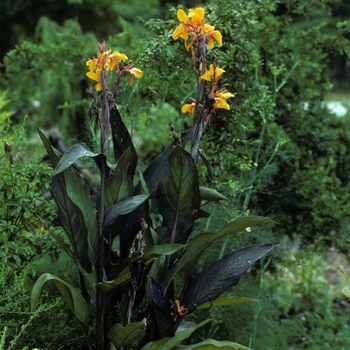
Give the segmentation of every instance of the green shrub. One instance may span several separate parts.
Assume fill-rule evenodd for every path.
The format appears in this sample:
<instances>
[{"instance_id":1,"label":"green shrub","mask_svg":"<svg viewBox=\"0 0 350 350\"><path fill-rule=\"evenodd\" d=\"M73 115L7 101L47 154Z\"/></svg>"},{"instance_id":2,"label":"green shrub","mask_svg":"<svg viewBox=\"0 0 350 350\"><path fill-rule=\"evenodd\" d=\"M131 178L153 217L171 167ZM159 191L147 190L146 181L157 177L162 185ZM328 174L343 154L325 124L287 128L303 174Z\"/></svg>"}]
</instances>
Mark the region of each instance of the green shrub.
<instances>
[{"instance_id":1,"label":"green shrub","mask_svg":"<svg viewBox=\"0 0 350 350\"><path fill-rule=\"evenodd\" d=\"M44 348L48 346L54 346L57 350L59 344L67 344L65 333L74 335L76 327L67 316L66 307L53 288L51 296L44 294L42 300L46 304L33 312L29 309L31 301L29 292L34 283L34 276L41 273L50 271L65 278L71 278L70 270L66 268L68 258L63 255L51 233L61 236L61 231L55 225L57 209L53 201L47 201L40 197L48 191L50 180L51 168L37 157L29 154L25 123L15 126L9 121L10 113L0 109L0 121L4 127L0 133L1 138L5 142L0 154L0 247L0 329L2 333L1 349L21 349L26 346ZM0 94L0 106L5 106L7 101L5 94ZM55 327L50 321L51 317L55 317L57 323ZM56 333L56 327L62 328L62 333Z\"/></svg>"}]
</instances>

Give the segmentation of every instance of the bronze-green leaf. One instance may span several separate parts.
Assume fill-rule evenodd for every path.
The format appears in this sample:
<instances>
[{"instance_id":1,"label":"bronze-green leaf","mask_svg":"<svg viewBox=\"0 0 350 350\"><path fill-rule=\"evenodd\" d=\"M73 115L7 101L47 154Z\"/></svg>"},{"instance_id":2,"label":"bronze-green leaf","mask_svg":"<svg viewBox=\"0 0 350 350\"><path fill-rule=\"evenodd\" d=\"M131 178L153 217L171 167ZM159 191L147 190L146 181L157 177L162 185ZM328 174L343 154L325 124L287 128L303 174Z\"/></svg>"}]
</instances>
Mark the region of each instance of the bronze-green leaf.
<instances>
[{"instance_id":1,"label":"bronze-green leaf","mask_svg":"<svg viewBox=\"0 0 350 350\"><path fill-rule=\"evenodd\" d=\"M129 169L131 165L132 159L132 153L129 147L120 157L117 164L112 176L105 181L105 195L104 202L106 208L111 206L115 204L128 197L132 196L133 192L133 182L130 173Z\"/></svg>"},{"instance_id":2,"label":"bronze-green leaf","mask_svg":"<svg viewBox=\"0 0 350 350\"><path fill-rule=\"evenodd\" d=\"M204 250L211 246L214 241L229 234L239 231L243 230L248 227L261 224L274 222L266 217L254 216L245 217L239 218L227 224L219 231L214 233L208 232L204 232L189 240L188 245L184 253L179 261L169 271L166 278L167 283L172 279L175 274L187 267L199 258L203 254Z\"/></svg>"},{"instance_id":3,"label":"bronze-green leaf","mask_svg":"<svg viewBox=\"0 0 350 350\"><path fill-rule=\"evenodd\" d=\"M167 233L163 240L173 243L184 243L194 222L194 214L199 210L200 204L200 198L198 180L198 175L196 165L191 155L180 146L176 146L171 153L168 158L170 168L166 177L160 181L157 193L158 209L163 218L163 224L167 229Z\"/></svg>"},{"instance_id":4,"label":"bronze-green leaf","mask_svg":"<svg viewBox=\"0 0 350 350\"><path fill-rule=\"evenodd\" d=\"M183 244L165 244L161 245L154 245L149 249L148 250L146 245L145 253L145 257L148 259L154 259L162 255L170 255L176 252L181 249L185 248L187 246Z\"/></svg>"},{"instance_id":5,"label":"bronze-green leaf","mask_svg":"<svg viewBox=\"0 0 350 350\"><path fill-rule=\"evenodd\" d=\"M135 348L138 344L140 340L144 337L146 329L146 323L142 322L133 322L128 324L128 325L124 327L120 324L117 324L111 327L108 333L108 339L115 345L117 349L121 349L128 350Z\"/></svg>"},{"instance_id":6,"label":"bronze-green leaf","mask_svg":"<svg viewBox=\"0 0 350 350\"><path fill-rule=\"evenodd\" d=\"M141 350L170 350L174 348L179 345L182 341L188 338L192 333L198 329L211 321L211 319L208 319L194 326L189 327L179 332L174 336L170 338L161 339L156 341L151 342L145 345Z\"/></svg>"},{"instance_id":7,"label":"bronze-green leaf","mask_svg":"<svg viewBox=\"0 0 350 350\"><path fill-rule=\"evenodd\" d=\"M238 343L234 343L229 341L219 341L212 339L208 339L199 343L191 345L191 350L212 350L210 349L216 350L214 349L223 350L253 350ZM188 348L185 344L185 346L180 345L177 347L179 350L183 349L184 350L188 350Z\"/></svg>"},{"instance_id":8,"label":"bronze-green leaf","mask_svg":"<svg viewBox=\"0 0 350 350\"><path fill-rule=\"evenodd\" d=\"M219 296L217 299L211 302L207 302L199 306L197 309L205 309L213 307L224 306L238 303L255 302L258 300L250 298L242 297L229 297Z\"/></svg>"},{"instance_id":9,"label":"bronze-green leaf","mask_svg":"<svg viewBox=\"0 0 350 350\"><path fill-rule=\"evenodd\" d=\"M63 280L49 273L45 273L39 277L33 287L31 294L31 310L34 311L37 307L40 297L43 286L46 282L52 280L76 318L78 319L81 324L87 326L89 322L90 316L90 309L88 304L82 296L80 292L75 288L71 285Z\"/></svg>"}]
</instances>

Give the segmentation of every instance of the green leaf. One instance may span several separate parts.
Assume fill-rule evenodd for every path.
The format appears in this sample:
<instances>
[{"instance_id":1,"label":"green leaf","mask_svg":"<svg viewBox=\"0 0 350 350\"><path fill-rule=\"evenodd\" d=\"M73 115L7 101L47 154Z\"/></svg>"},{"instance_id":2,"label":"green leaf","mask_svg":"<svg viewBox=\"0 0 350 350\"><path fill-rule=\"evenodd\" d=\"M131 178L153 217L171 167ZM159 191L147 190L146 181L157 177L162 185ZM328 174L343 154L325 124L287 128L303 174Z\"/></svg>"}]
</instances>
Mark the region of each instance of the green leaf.
<instances>
[{"instance_id":1,"label":"green leaf","mask_svg":"<svg viewBox=\"0 0 350 350\"><path fill-rule=\"evenodd\" d=\"M237 250L227 255L221 259L213 263L205 268L193 278L190 281L185 287L181 295L180 305L184 305L188 309L188 313L192 312L200 305L206 302L211 302L217 298L223 292L229 288L237 284L242 276L252 264L272 251L279 243L270 243L268 244L260 244L254 245Z\"/></svg>"},{"instance_id":2,"label":"green leaf","mask_svg":"<svg viewBox=\"0 0 350 350\"><path fill-rule=\"evenodd\" d=\"M54 171L53 175L56 175L62 172L73 164L74 162L83 157L87 157L94 158L99 156L102 157L104 156L92 152L86 149L81 145L80 144L76 144L69 148L65 154L62 157L56 167Z\"/></svg>"},{"instance_id":3,"label":"green leaf","mask_svg":"<svg viewBox=\"0 0 350 350\"><path fill-rule=\"evenodd\" d=\"M128 325L124 327L120 324L115 324L117 325L112 326L108 333L108 339L115 345L117 349L122 349L127 350L135 348L138 344L140 340L144 337L146 330L146 324L143 322L133 322L128 324Z\"/></svg>"},{"instance_id":4,"label":"green leaf","mask_svg":"<svg viewBox=\"0 0 350 350\"><path fill-rule=\"evenodd\" d=\"M207 302L201 305L197 308L197 310L202 309L207 309L212 307L216 307L229 305L238 303L253 302L258 302L256 301L258 300L244 297L229 297L219 296L217 299L211 302Z\"/></svg>"},{"instance_id":5,"label":"green leaf","mask_svg":"<svg viewBox=\"0 0 350 350\"><path fill-rule=\"evenodd\" d=\"M199 186L200 194L202 200L211 201L223 200L227 200L227 197L214 190L203 186Z\"/></svg>"},{"instance_id":6,"label":"green leaf","mask_svg":"<svg viewBox=\"0 0 350 350\"><path fill-rule=\"evenodd\" d=\"M64 171L64 175L66 182L66 193L70 199L79 210L75 210L80 217L80 221L84 228L84 236L87 234L89 257L96 266L97 262L98 248L98 223L95 210L94 209L91 200L89 188L75 169L69 168ZM80 235L75 240L87 239ZM73 231L72 235L76 235Z\"/></svg>"},{"instance_id":7,"label":"green leaf","mask_svg":"<svg viewBox=\"0 0 350 350\"><path fill-rule=\"evenodd\" d=\"M168 283L173 277L177 273L187 267L199 258L203 254L204 250L211 246L211 245L215 240L225 236L232 233L243 230L248 227L261 224L268 223L272 223L272 220L264 217L256 216L250 216L246 217L239 218L231 222L226 225L219 231L215 233L205 232L198 235L192 239L189 239L188 246L179 261L169 270L165 281Z\"/></svg>"},{"instance_id":8,"label":"green leaf","mask_svg":"<svg viewBox=\"0 0 350 350\"><path fill-rule=\"evenodd\" d=\"M147 245L145 251L145 257L148 259L154 259L162 255L170 255L176 252L181 249L182 249L186 247L186 245L180 244L165 244L161 245L155 245L151 247L153 248L147 249Z\"/></svg>"},{"instance_id":9,"label":"green leaf","mask_svg":"<svg viewBox=\"0 0 350 350\"><path fill-rule=\"evenodd\" d=\"M79 208L75 206L68 196L63 182L58 176L54 176L51 185L51 192L58 208L58 220L68 237L75 255L77 258L81 266L85 268L88 261L88 244L86 228L84 222L83 216Z\"/></svg>"},{"instance_id":10,"label":"green leaf","mask_svg":"<svg viewBox=\"0 0 350 350\"><path fill-rule=\"evenodd\" d=\"M96 264L96 256L98 248L98 225L96 217L90 198L90 192L88 187L77 172L74 169L70 168L59 174L53 177L50 191L55 200L58 207L58 218L61 225L65 231L81 266L85 267L88 259L88 251L91 260ZM58 166L59 158L50 143L38 127L38 132L54 166Z\"/></svg>"},{"instance_id":11,"label":"green leaf","mask_svg":"<svg viewBox=\"0 0 350 350\"><path fill-rule=\"evenodd\" d=\"M211 321L211 319L209 319L202 322L197 325L187 328L176 334L174 337L162 339L148 343L143 348L142 346L141 350L170 350L174 348L179 345L182 341L188 338L192 333L198 329Z\"/></svg>"},{"instance_id":12,"label":"green leaf","mask_svg":"<svg viewBox=\"0 0 350 350\"><path fill-rule=\"evenodd\" d=\"M105 299L109 299L115 292L118 289L124 285L130 282L132 278L131 273L129 269L129 267L126 267L118 276L117 278L111 281L99 282L96 285L98 289L102 292L102 297Z\"/></svg>"},{"instance_id":13,"label":"green leaf","mask_svg":"<svg viewBox=\"0 0 350 350\"><path fill-rule=\"evenodd\" d=\"M267 223L274 223L274 221L270 219L265 217L255 216L249 216L245 217L239 218L225 225L219 232L215 234L218 237L214 239L216 239L224 236L231 233L243 230L248 227Z\"/></svg>"},{"instance_id":14,"label":"green leaf","mask_svg":"<svg viewBox=\"0 0 350 350\"><path fill-rule=\"evenodd\" d=\"M75 288L68 283L61 279L49 273L45 273L39 277L33 287L31 294L31 311L33 312L37 307L39 301L43 286L46 282L52 280L76 318L78 319L81 324L86 326L89 324L90 314L90 309L88 304L82 296L80 292Z\"/></svg>"},{"instance_id":15,"label":"green leaf","mask_svg":"<svg viewBox=\"0 0 350 350\"><path fill-rule=\"evenodd\" d=\"M147 195L138 195L136 196L130 197L123 200L116 204L109 207L105 210L105 215L104 224L103 228L104 230L110 225L121 215L129 214L131 212L141 205L143 202L147 200L149 196Z\"/></svg>"},{"instance_id":16,"label":"green leaf","mask_svg":"<svg viewBox=\"0 0 350 350\"><path fill-rule=\"evenodd\" d=\"M165 179L161 180L157 192L157 199L159 212L163 217L163 223L168 229L165 240L170 240L170 243L175 243L186 240L194 221L193 217L194 213L198 211L200 206L200 196L199 192L197 167L191 155L180 146L176 146L168 157L170 168L169 172Z\"/></svg>"},{"instance_id":17,"label":"green leaf","mask_svg":"<svg viewBox=\"0 0 350 350\"><path fill-rule=\"evenodd\" d=\"M208 339L199 343L191 345L191 350L209 350L213 349L226 350L253 350L240 344L231 342L229 341L219 341L212 339ZM176 348L181 349L186 349L188 350L188 346L184 345L180 345Z\"/></svg>"},{"instance_id":18,"label":"green leaf","mask_svg":"<svg viewBox=\"0 0 350 350\"><path fill-rule=\"evenodd\" d=\"M132 160L132 153L129 147L122 155L119 159L115 169L112 176L105 181L105 192L104 202L105 208L109 207L132 195L133 193L133 183L132 179L129 174L129 168L131 164Z\"/></svg>"},{"instance_id":19,"label":"green leaf","mask_svg":"<svg viewBox=\"0 0 350 350\"><path fill-rule=\"evenodd\" d=\"M57 151L54 150L44 134L38 127L39 126L35 125L37 129L39 135L48 153L50 159L52 163L54 168L56 167L59 162L59 158L56 153Z\"/></svg>"}]
</instances>

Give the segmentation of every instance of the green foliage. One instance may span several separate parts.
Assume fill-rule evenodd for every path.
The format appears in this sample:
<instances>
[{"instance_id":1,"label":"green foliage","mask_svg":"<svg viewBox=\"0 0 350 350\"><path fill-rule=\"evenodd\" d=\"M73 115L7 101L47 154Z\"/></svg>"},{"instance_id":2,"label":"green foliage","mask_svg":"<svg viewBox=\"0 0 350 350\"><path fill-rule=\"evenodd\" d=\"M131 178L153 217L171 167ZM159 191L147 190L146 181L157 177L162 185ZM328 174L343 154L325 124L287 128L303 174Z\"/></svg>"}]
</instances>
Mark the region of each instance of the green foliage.
<instances>
[{"instance_id":1,"label":"green foliage","mask_svg":"<svg viewBox=\"0 0 350 350\"><path fill-rule=\"evenodd\" d=\"M4 59L6 70L3 81L3 85L9 88L11 100L11 109L17 111L13 118L20 121L26 114L31 120L40 121L46 128L58 123L68 128L69 120L83 114L82 107L86 106L86 102L82 101L84 90L84 76L75 74L77 70L83 71L85 63L83 58L93 46L93 36L89 34L83 35L79 24L73 20L68 20L61 26L43 16L36 27L36 43L25 41L8 53ZM78 101L80 102L69 105L71 101ZM59 105L63 105L61 109L57 110Z\"/></svg>"},{"instance_id":2,"label":"green foliage","mask_svg":"<svg viewBox=\"0 0 350 350\"><path fill-rule=\"evenodd\" d=\"M9 120L10 113L0 113L5 116L3 122L5 126L1 133L5 148L0 156L0 232L0 272L0 328L2 332L1 346L5 349L21 349L27 346L33 346L42 347L64 343L64 333L69 331L72 335L76 329L75 325L71 325L68 319L63 302L54 291L49 298L45 293L41 300L44 304L31 313L30 308L30 296L28 292L33 286L32 277L50 267L57 275L63 275L62 269L57 264L58 259L63 266L66 262L60 258L60 249L50 232L60 235L60 231L54 227L57 209L54 203L44 200L41 196L48 190L51 171L49 166L39 161L36 157L29 158L28 146L25 123L15 126ZM63 330L62 334L52 331L55 327L48 321L53 315L57 320L57 326Z\"/></svg>"},{"instance_id":3,"label":"green foliage","mask_svg":"<svg viewBox=\"0 0 350 350\"><path fill-rule=\"evenodd\" d=\"M276 320L276 326L272 328L272 342L276 348L287 347L293 349L317 349L321 347L325 349L345 349L349 347L350 343L348 328L349 316L344 310L349 307L349 299L341 299L339 292L330 288L330 282L326 280L327 275L326 270L332 267L333 261L327 260L325 254L317 254L311 255L303 253L296 253L294 261L286 261L282 264L278 264L274 275L270 273L265 275L264 283L273 294L273 301L283 316Z\"/></svg>"}]
</instances>

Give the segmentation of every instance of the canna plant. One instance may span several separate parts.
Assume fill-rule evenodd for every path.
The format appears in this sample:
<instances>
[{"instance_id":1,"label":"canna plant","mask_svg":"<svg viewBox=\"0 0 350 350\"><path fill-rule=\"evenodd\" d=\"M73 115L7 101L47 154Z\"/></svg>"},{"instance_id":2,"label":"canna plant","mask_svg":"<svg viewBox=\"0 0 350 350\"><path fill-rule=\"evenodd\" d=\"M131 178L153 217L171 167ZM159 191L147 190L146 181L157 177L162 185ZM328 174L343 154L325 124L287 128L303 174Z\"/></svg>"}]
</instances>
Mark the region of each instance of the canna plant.
<instances>
[{"instance_id":1,"label":"canna plant","mask_svg":"<svg viewBox=\"0 0 350 350\"><path fill-rule=\"evenodd\" d=\"M191 50L197 87L196 97L182 108L183 113L189 112L193 122L189 131L177 132L171 126L172 142L142 173L137 171L137 154L128 131L115 104L115 98L122 93L122 79L130 73L130 85L134 77L141 78L143 73L131 64L121 67L120 61L128 59L126 55L107 49L105 44L98 43L98 56L87 61L88 71L86 75L96 83L95 93L92 88L93 107L92 111L100 122L100 153L95 153L78 144L74 145L63 155L54 150L42 132L38 131L54 167L51 189L52 195L58 206L58 219L70 242L70 247L61 242L63 248L69 255L79 271L80 281L80 291L62 279L50 274L40 275L32 290L31 301L32 310L36 309L43 286L47 281L52 280L69 306L81 327L89 349L171 349L177 346L194 331L211 320L206 320L195 325L184 322L186 317L200 308L229 304L245 300L238 298L225 298L221 296L224 291L237 284L242 276L252 264L272 251L278 243L258 244L234 251L206 267L196 275L189 277L180 290L175 289L174 279L196 262L215 240L255 225L271 222L268 218L253 216L239 218L225 225L217 232L204 232L193 236L195 220L210 216L203 208L211 201L225 200L224 196L213 190L199 185L197 166L199 157L204 160L210 175L210 164L199 147L200 140L210 118L216 110L221 108L230 109L227 100L234 95L218 87L224 70L214 61L207 70L206 47L212 48L215 42L222 46L222 34L204 21L204 8L190 9L187 15L181 8L177 14L180 22L173 34L173 39L183 39L187 50ZM91 195L91 190L72 166L74 162L83 157L92 158L100 171L99 193ZM218 346L233 349L246 349L241 344L208 339L200 343L191 345L191 349L204 349ZM116 72L113 89L109 90L106 76ZM184 147L189 142L189 153Z\"/></svg>"}]
</instances>

